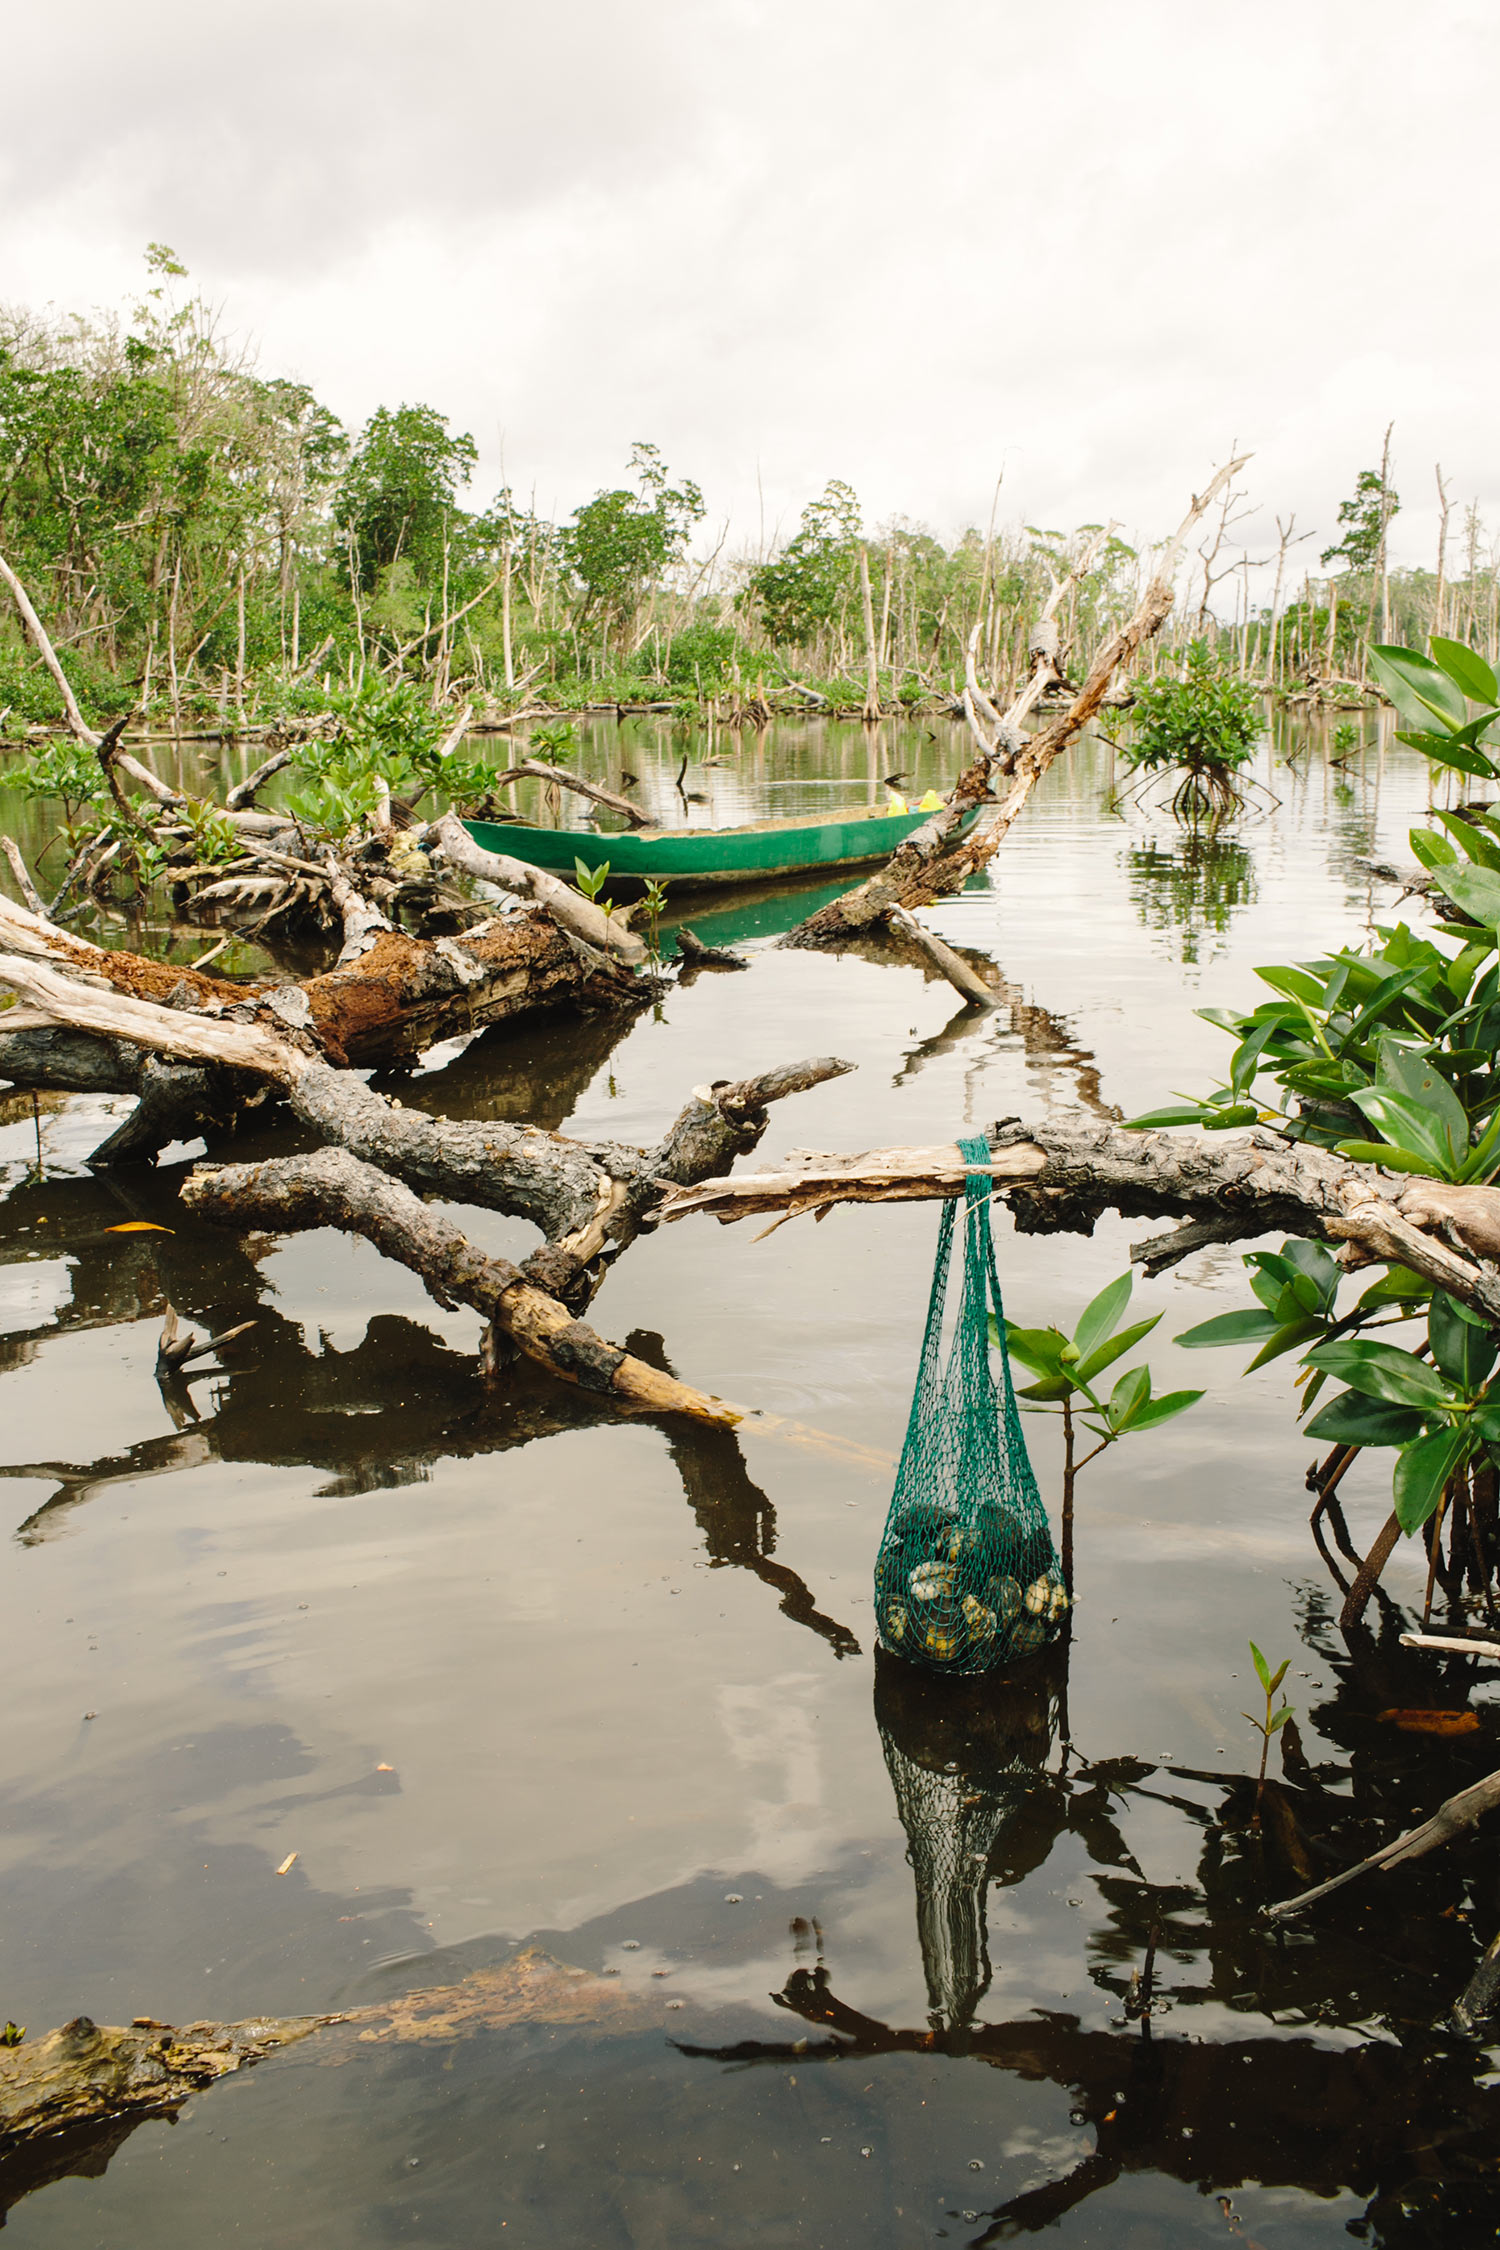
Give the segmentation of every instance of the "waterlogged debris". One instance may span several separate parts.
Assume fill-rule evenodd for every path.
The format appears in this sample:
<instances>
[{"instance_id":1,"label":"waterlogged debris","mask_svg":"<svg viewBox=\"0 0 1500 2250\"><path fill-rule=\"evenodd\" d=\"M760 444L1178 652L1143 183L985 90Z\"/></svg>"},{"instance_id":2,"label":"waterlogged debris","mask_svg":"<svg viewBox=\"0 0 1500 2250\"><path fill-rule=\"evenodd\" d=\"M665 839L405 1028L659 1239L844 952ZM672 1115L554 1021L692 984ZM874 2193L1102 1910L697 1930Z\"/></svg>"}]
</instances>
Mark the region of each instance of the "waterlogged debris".
<instances>
[{"instance_id":1,"label":"waterlogged debris","mask_svg":"<svg viewBox=\"0 0 1500 2250\"><path fill-rule=\"evenodd\" d=\"M1479 1731L1479 1715L1471 1709L1457 1710L1391 1708L1379 1713L1381 1723L1392 1725L1403 1731L1440 1736L1455 1736Z\"/></svg>"},{"instance_id":2,"label":"waterlogged debris","mask_svg":"<svg viewBox=\"0 0 1500 2250\"><path fill-rule=\"evenodd\" d=\"M10 2026L12 2044L0 2039L0 2212L6 2207L4 2159L40 2137L72 2128L107 2125L112 2148L120 2137L118 2121L175 2113L192 2094L315 2034L328 2034L326 2060L349 2061L351 2044L446 2043L471 2033L538 2023L628 2032L661 2022L662 2003L530 1947L498 1966L388 2002L339 2013L174 2027L144 2016L127 2027L101 2027L83 2015L35 2040ZM77 2162L87 2170L91 2161L88 2143L79 2141Z\"/></svg>"},{"instance_id":3,"label":"waterlogged debris","mask_svg":"<svg viewBox=\"0 0 1500 2250\"><path fill-rule=\"evenodd\" d=\"M278 1876L285 1875L297 1860L299 1853L294 1850L286 1856L274 1871Z\"/></svg>"}]
</instances>

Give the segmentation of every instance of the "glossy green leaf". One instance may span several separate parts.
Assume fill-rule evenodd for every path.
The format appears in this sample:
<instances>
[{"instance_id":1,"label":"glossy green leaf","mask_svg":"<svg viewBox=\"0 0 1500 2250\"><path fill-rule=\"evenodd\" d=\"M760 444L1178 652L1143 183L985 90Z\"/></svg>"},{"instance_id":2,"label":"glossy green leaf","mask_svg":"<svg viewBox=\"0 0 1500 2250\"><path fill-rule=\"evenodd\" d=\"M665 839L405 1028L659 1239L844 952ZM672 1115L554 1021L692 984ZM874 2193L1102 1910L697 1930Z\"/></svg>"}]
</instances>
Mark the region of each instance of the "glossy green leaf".
<instances>
[{"instance_id":1,"label":"glossy green leaf","mask_svg":"<svg viewBox=\"0 0 1500 2250\"><path fill-rule=\"evenodd\" d=\"M1097 1376L1127 1352L1157 1325L1163 1315L1158 1313L1131 1325L1106 1341L1086 1360L1079 1363L1076 1372L1080 1383L1092 1383Z\"/></svg>"},{"instance_id":2,"label":"glossy green leaf","mask_svg":"<svg viewBox=\"0 0 1500 2250\"><path fill-rule=\"evenodd\" d=\"M1320 1007L1324 1004L1325 986L1306 969L1286 964L1258 966L1253 972L1274 989L1313 1007Z\"/></svg>"},{"instance_id":3,"label":"glossy green leaf","mask_svg":"<svg viewBox=\"0 0 1500 2250\"><path fill-rule=\"evenodd\" d=\"M1298 1349L1311 1342L1325 1331L1326 1321L1320 1317L1300 1317L1284 1322L1248 1363L1245 1373L1252 1372L1290 1351Z\"/></svg>"},{"instance_id":4,"label":"glossy green leaf","mask_svg":"<svg viewBox=\"0 0 1500 2250\"><path fill-rule=\"evenodd\" d=\"M1422 1433L1422 1416L1416 1409L1374 1399L1355 1391L1345 1391L1334 1397L1304 1425L1308 1435L1324 1443L1378 1447L1406 1445Z\"/></svg>"},{"instance_id":5,"label":"glossy green leaf","mask_svg":"<svg viewBox=\"0 0 1500 2250\"><path fill-rule=\"evenodd\" d=\"M1469 1396L1478 1391L1496 1362L1497 1343L1486 1327L1473 1324L1449 1295L1435 1290L1429 1307L1428 1332L1432 1358L1440 1372Z\"/></svg>"},{"instance_id":6,"label":"glossy green leaf","mask_svg":"<svg viewBox=\"0 0 1500 2250\"><path fill-rule=\"evenodd\" d=\"M1067 1340L1056 1327L1029 1329L1006 1322L1006 1343L1011 1356L1025 1366L1041 1374L1054 1375L1060 1371L1062 1349Z\"/></svg>"},{"instance_id":7,"label":"glossy green leaf","mask_svg":"<svg viewBox=\"0 0 1500 2250\"><path fill-rule=\"evenodd\" d=\"M1430 1408L1452 1403L1452 1389L1433 1368L1396 1346L1365 1338L1348 1337L1323 1343L1307 1353L1308 1363L1329 1373L1365 1395L1403 1405Z\"/></svg>"},{"instance_id":8,"label":"glossy green leaf","mask_svg":"<svg viewBox=\"0 0 1500 2250\"><path fill-rule=\"evenodd\" d=\"M1417 1439L1398 1455L1393 1478L1394 1509L1402 1530L1410 1535L1435 1512L1448 1479L1473 1449L1475 1441L1471 1430L1446 1428Z\"/></svg>"},{"instance_id":9,"label":"glossy green leaf","mask_svg":"<svg viewBox=\"0 0 1500 2250\"><path fill-rule=\"evenodd\" d=\"M1205 1104L1193 1103L1160 1108L1126 1121L1125 1129L1142 1131L1201 1123L1205 1113Z\"/></svg>"},{"instance_id":10,"label":"glossy green leaf","mask_svg":"<svg viewBox=\"0 0 1500 2250\"><path fill-rule=\"evenodd\" d=\"M1458 1122L1437 1108L1382 1087L1355 1089L1350 1100L1385 1137L1390 1144L1426 1159L1437 1177L1454 1178L1468 1153L1467 1119L1454 1098L1449 1094Z\"/></svg>"},{"instance_id":11,"label":"glossy green leaf","mask_svg":"<svg viewBox=\"0 0 1500 2250\"><path fill-rule=\"evenodd\" d=\"M1067 1376L1046 1377L1033 1384L1018 1388L1017 1395L1022 1398L1051 1402L1064 1400L1074 1395L1077 1387Z\"/></svg>"},{"instance_id":12,"label":"glossy green leaf","mask_svg":"<svg viewBox=\"0 0 1500 2250\"><path fill-rule=\"evenodd\" d=\"M1500 702L1500 685L1492 668L1469 645L1443 636L1431 635L1428 644L1432 658L1471 702L1493 706Z\"/></svg>"},{"instance_id":13,"label":"glossy green leaf","mask_svg":"<svg viewBox=\"0 0 1500 2250\"><path fill-rule=\"evenodd\" d=\"M1358 1298L1357 1309L1362 1311L1424 1301L1432 1295L1432 1283L1404 1267L1394 1264Z\"/></svg>"},{"instance_id":14,"label":"glossy green leaf","mask_svg":"<svg viewBox=\"0 0 1500 2250\"><path fill-rule=\"evenodd\" d=\"M1148 1369L1142 1367L1130 1371L1121 1377L1111 1394L1108 1407L1108 1420L1113 1428L1123 1431L1137 1409L1150 1397L1150 1378Z\"/></svg>"},{"instance_id":15,"label":"glossy green leaf","mask_svg":"<svg viewBox=\"0 0 1500 2250\"><path fill-rule=\"evenodd\" d=\"M1246 1308L1218 1316L1176 1336L1174 1341L1184 1348L1204 1348L1239 1345L1250 1342L1262 1342L1280 1327L1273 1313Z\"/></svg>"},{"instance_id":16,"label":"glossy green leaf","mask_svg":"<svg viewBox=\"0 0 1500 2250\"><path fill-rule=\"evenodd\" d=\"M1446 1177L1446 1172L1437 1166L1430 1156L1389 1144L1350 1140L1341 1140L1335 1144L1336 1152L1349 1158L1353 1161L1381 1165L1388 1169L1428 1177Z\"/></svg>"},{"instance_id":17,"label":"glossy green leaf","mask_svg":"<svg viewBox=\"0 0 1500 2250\"><path fill-rule=\"evenodd\" d=\"M1398 730L1396 739L1418 750L1431 761L1477 778L1492 779L1496 771L1493 761L1481 750L1460 740L1456 736L1439 734L1424 728Z\"/></svg>"},{"instance_id":18,"label":"glossy green leaf","mask_svg":"<svg viewBox=\"0 0 1500 2250\"><path fill-rule=\"evenodd\" d=\"M1256 1673L1262 1687L1269 1695L1270 1689L1270 1669L1264 1655L1252 1640L1249 1645Z\"/></svg>"},{"instance_id":19,"label":"glossy green leaf","mask_svg":"<svg viewBox=\"0 0 1500 2250\"><path fill-rule=\"evenodd\" d=\"M1180 1390L1148 1399L1134 1412L1129 1425L1130 1433L1135 1434L1154 1428L1185 1411L1206 1395L1200 1390Z\"/></svg>"},{"instance_id":20,"label":"glossy green leaf","mask_svg":"<svg viewBox=\"0 0 1500 2250\"><path fill-rule=\"evenodd\" d=\"M1115 1328L1129 1301L1133 1285L1133 1275L1127 1270L1101 1290L1086 1307L1076 1326L1074 1340L1080 1362L1088 1357Z\"/></svg>"},{"instance_id":21,"label":"glossy green leaf","mask_svg":"<svg viewBox=\"0 0 1500 2250\"><path fill-rule=\"evenodd\" d=\"M1500 874L1488 868L1457 864L1452 867L1436 867L1432 869L1433 879L1447 896L1473 921L1487 928L1500 926Z\"/></svg>"},{"instance_id":22,"label":"glossy green leaf","mask_svg":"<svg viewBox=\"0 0 1500 2250\"><path fill-rule=\"evenodd\" d=\"M1435 807L1434 816L1440 820L1464 859L1500 871L1500 844L1483 825Z\"/></svg>"},{"instance_id":23,"label":"glossy green leaf","mask_svg":"<svg viewBox=\"0 0 1500 2250\"><path fill-rule=\"evenodd\" d=\"M1402 716L1420 726L1434 716L1448 729L1462 728L1468 718L1467 701L1461 690L1434 661L1411 650L1388 644L1375 644L1368 651L1369 667Z\"/></svg>"},{"instance_id":24,"label":"glossy green leaf","mask_svg":"<svg viewBox=\"0 0 1500 2250\"><path fill-rule=\"evenodd\" d=\"M1447 837L1427 828L1414 828L1409 831L1409 843L1414 855L1423 867L1430 870L1437 867L1455 865L1459 856L1455 846Z\"/></svg>"}]
</instances>

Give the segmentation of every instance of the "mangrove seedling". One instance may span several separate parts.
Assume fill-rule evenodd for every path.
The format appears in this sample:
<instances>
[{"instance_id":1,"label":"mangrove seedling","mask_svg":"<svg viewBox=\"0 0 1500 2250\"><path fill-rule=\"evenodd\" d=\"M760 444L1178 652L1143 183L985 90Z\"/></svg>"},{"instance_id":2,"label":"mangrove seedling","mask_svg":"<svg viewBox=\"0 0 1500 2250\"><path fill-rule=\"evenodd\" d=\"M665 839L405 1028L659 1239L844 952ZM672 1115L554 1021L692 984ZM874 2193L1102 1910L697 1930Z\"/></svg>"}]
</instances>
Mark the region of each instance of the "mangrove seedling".
<instances>
[{"instance_id":1,"label":"mangrove seedling","mask_svg":"<svg viewBox=\"0 0 1500 2250\"><path fill-rule=\"evenodd\" d=\"M1134 1276L1127 1270L1104 1288L1085 1309L1071 1338L1055 1326L1027 1330L1007 1321L1005 1339L1010 1355L1040 1378L1019 1391L1020 1399L1038 1402L1027 1411L1058 1411L1063 1424L1064 1458L1061 1521L1061 1557L1065 1586L1071 1595L1073 1578L1073 1527L1075 1482L1081 1470L1122 1437L1155 1429L1196 1403L1204 1392L1191 1389L1153 1396L1151 1370L1142 1364L1119 1377L1106 1400L1094 1387L1099 1377L1146 1336L1162 1318L1160 1312L1121 1329L1118 1325L1130 1301ZM1081 1459L1074 1458L1078 1421L1098 1442ZM1000 1341L992 1318L992 1341Z\"/></svg>"},{"instance_id":2,"label":"mangrove seedling","mask_svg":"<svg viewBox=\"0 0 1500 2250\"><path fill-rule=\"evenodd\" d=\"M602 862L591 871L580 858L575 857L576 886L585 898L596 904L609 877L611 864L607 861Z\"/></svg>"},{"instance_id":3,"label":"mangrove seedling","mask_svg":"<svg viewBox=\"0 0 1500 2250\"><path fill-rule=\"evenodd\" d=\"M647 945L653 961L660 962L660 924L667 897L667 881L656 878L645 878L643 909L647 925Z\"/></svg>"},{"instance_id":4,"label":"mangrove seedling","mask_svg":"<svg viewBox=\"0 0 1500 2250\"><path fill-rule=\"evenodd\" d=\"M1284 1699L1279 1708L1272 1708L1289 1668L1290 1659L1284 1659L1273 1674L1264 1656L1253 1640L1249 1645L1257 1676L1265 1696L1265 1710L1263 1719L1247 1712L1242 1714L1262 1738L1252 1826L1259 1829L1270 1742L1272 1738L1293 1716L1293 1709Z\"/></svg>"}]
</instances>

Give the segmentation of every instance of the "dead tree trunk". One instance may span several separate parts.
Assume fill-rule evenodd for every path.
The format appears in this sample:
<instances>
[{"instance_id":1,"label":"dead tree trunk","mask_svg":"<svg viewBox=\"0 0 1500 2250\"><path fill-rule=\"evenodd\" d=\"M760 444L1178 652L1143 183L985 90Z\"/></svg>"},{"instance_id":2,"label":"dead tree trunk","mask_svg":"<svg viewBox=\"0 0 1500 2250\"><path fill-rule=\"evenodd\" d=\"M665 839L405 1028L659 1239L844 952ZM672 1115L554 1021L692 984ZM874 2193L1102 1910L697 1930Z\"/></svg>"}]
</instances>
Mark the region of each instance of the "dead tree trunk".
<instances>
[{"instance_id":1,"label":"dead tree trunk","mask_svg":"<svg viewBox=\"0 0 1500 2250\"><path fill-rule=\"evenodd\" d=\"M1239 457L1218 472L1192 506L1158 561L1156 572L1133 616L1098 649L1081 688L1063 713L1028 739L1020 734L1020 723L1047 688L1062 681L1061 658L1054 619L1046 612L1033 636L1031 675L1007 713L1001 714L979 688L971 642L965 708L980 754L960 778L944 807L903 842L886 866L854 890L818 911L781 942L797 947L833 946L884 918L894 906L915 907L953 893L993 856L1045 771L1091 720L1108 692L1115 673L1164 622L1173 606L1175 569L1186 536L1247 457ZM994 805L961 839L958 833L981 805ZM1009 783L993 804L997 780ZM1070 582L1054 588L1053 603Z\"/></svg>"}]
</instances>

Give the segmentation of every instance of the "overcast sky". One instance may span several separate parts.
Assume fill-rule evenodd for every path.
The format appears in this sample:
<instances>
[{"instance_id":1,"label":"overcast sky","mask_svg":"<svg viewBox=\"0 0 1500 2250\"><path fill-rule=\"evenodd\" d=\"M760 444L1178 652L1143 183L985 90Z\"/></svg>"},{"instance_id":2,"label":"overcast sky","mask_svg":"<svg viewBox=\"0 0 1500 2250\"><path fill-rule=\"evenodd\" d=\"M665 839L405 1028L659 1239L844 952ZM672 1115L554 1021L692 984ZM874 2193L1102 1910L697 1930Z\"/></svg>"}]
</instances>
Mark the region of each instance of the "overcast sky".
<instances>
[{"instance_id":1,"label":"overcast sky","mask_svg":"<svg viewBox=\"0 0 1500 2250\"><path fill-rule=\"evenodd\" d=\"M75 0L9 16L0 168L0 298L62 308L119 302L137 289L146 242L169 242L271 372L301 376L353 427L378 403L431 402L481 444L480 499L498 482L501 439L512 484L561 513L620 475L632 440L654 439L739 545L794 528L799 506L833 474L855 484L871 522L898 511L946 534L987 517L998 473L1005 517L1058 526L1111 517L1151 538L1176 524L1188 492L1238 439L1262 513L1243 535L1261 553L1290 509L1328 545L1336 508L1394 418L1399 560L1432 561L1434 461L1500 525L1500 472L1492 432L1497 353L1495 121L1500 8L1479 0L1259 0L1255 7L1172 0L738 0L260 0Z\"/></svg>"}]
</instances>

